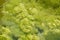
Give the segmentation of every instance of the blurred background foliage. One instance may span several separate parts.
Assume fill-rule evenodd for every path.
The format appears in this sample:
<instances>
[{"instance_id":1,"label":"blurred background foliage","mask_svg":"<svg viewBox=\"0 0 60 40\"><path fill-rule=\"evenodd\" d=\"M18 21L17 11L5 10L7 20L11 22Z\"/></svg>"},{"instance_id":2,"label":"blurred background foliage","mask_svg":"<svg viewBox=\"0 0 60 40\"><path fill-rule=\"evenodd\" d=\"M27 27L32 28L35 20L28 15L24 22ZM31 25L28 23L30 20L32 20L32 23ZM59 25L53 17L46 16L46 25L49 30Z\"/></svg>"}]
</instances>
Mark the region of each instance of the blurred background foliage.
<instances>
[{"instance_id":1,"label":"blurred background foliage","mask_svg":"<svg viewBox=\"0 0 60 40\"><path fill-rule=\"evenodd\" d=\"M0 40L60 40L60 0L6 0L8 1L4 0L1 0L0 3Z\"/></svg>"}]
</instances>

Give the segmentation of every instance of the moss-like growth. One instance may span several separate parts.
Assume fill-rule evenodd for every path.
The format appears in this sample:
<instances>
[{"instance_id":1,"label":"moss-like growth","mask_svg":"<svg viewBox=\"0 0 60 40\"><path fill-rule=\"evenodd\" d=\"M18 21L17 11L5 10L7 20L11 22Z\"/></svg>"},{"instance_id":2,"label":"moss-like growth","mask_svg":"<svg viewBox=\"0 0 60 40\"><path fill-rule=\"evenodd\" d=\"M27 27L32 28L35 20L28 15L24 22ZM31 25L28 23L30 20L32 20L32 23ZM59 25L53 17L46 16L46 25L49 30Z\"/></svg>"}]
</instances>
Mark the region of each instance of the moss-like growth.
<instances>
[{"instance_id":1,"label":"moss-like growth","mask_svg":"<svg viewBox=\"0 0 60 40\"><path fill-rule=\"evenodd\" d=\"M60 29L60 15L57 14L60 14L59 9L59 7L55 7L55 4L58 5L60 4L58 2L60 1L55 1L55 2L51 0L49 1L50 0L46 0L45 1L45 3L42 2L45 0L39 0L38 1L36 0L8 0L7 2L6 0L5 6L4 4L2 8L1 6L1 12L0 13L3 13L3 17L1 14L0 25L0 35L3 35L2 39L0 36L0 40L5 40L4 37L6 37L6 40L55 40L56 37L56 40L59 40L60 35L59 32L53 31L55 30L59 31ZM58 34L53 34L53 33L57 33ZM51 38L52 35L54 38ZM45 5L43 8L43 4ZM54 6L55 8L56 9L53 8Z\"/></svg>"}]
</instances>

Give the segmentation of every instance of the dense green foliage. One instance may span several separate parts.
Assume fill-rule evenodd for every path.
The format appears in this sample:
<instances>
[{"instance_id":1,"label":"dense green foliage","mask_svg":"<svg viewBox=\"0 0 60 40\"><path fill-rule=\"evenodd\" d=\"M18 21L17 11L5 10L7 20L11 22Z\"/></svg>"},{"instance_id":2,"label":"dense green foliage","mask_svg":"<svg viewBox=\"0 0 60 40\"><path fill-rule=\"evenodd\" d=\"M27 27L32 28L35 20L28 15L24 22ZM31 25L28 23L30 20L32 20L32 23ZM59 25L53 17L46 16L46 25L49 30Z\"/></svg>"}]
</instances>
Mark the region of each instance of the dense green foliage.
<instances>
[{"instance_id":1,"label":"dense green foliage","mask_svg":"<svg viewBox=\"0 0 60 40\"><path fill-rule=\"evenodd\" d=\"M4 1L1 2L0 0L0 5L3 5L3 7L0 7L0 40L60 40L60 0L10 0L6 1L2 2Z\"/></svg>"}]
</instances>

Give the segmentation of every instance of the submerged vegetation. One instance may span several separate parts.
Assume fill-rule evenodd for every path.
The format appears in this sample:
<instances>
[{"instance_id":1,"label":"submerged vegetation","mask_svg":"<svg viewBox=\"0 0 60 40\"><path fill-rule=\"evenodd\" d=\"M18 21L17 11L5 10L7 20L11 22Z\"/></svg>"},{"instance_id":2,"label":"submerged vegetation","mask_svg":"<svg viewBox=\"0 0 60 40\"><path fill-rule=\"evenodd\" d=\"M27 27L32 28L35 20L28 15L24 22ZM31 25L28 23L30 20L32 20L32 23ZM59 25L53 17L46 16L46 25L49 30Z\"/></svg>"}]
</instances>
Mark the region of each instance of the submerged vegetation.
<instances>
[{"instance_id":1,"label":"submerged vegetation","mask_svg":"<svg viewBox=\"0 0 60 40\"><path fill-rule=\"evenodd\" d=\"M60 0L1 0L0 3L0 40L60 40Z\"/></svg>"}]
</instances>

